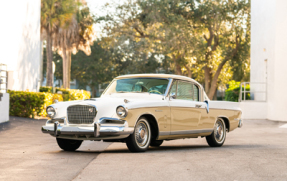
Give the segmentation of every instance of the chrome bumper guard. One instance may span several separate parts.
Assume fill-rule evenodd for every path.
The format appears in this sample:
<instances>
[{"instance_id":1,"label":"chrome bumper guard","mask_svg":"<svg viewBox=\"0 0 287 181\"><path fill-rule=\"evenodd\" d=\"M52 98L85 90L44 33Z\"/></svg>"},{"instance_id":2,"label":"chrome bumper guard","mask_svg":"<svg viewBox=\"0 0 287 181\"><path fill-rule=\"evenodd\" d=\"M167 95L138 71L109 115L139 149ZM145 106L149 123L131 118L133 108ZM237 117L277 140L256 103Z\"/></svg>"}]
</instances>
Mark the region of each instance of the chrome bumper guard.
<instances>
[{"instance_id":1,"label":"chrome bumper guard","mask_svg":"<svg viewBox=\"0 0 287 181\"><path fill-rule=\"evenodd\" d=\"M240 119L238 125L239 129L240 128L243 126L243 122L242 119Z\"/></svg>"},{"instance_id":2,"label":"chrome bumper guard","mask_svg":"<svg viewBox=\"0 0 287 181\"><path fill-rule=\"evenodd\" d=\"M75 136L79 135L83 135L89 137L93 137L97 138L113 136L121 136L126 135L126 137L133 133L134 129L135 128L129 127L128 128L128 123L124 120L122 120L114 118L102 118L97 122L96 122L92 125L64 125L63 123L59 123L59 121L48 120L46 124L47 125L42 126L42 132L45 133L51 134L51 135L56 137L61 136L75 135Z\"/></svg>"}]
</instances>

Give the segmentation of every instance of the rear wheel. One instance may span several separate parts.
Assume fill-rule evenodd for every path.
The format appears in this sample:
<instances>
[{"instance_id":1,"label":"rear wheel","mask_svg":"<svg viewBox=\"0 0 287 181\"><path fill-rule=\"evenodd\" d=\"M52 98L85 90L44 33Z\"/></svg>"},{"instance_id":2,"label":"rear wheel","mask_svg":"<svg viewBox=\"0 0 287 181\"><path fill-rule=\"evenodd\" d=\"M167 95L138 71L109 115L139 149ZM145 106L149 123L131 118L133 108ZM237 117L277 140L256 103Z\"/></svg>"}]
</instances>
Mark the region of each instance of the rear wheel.
<instances>
[{"instance_id":1,"label":"rear wheel","mask_svg":"<svg viewBox=\"0 0 287 181\"><path fill-rule=\"evenodd\" d=\"M222 118L218 118L215 124L214 130L213 130L212 134L206 137L207 143L210 145L208 146L215 147L219 147L223 145L226 138L226 126L224 120Z\"/></svg>"},{"instance_id":2,"label":"rear wheel","mask_svg":"<svg viewBox=\"0 0 287 181\"><path fill-rule=\"evenodd\" d=\"M74 151L78 149L81 145L83 141L81 140L74 140L68 139L56 138L58 144L60 148L66 151Z\"/></svg>"},{"instance_id":3,"label":"rear wheel","mask_svg":"<svg viewBox=\"0 0 287 181\"><path fill-rule=\"evenodd\" d=\"M157 147L159 147L163 142L163 140L152 140L150 144L150 146Z\"/></svg>"},{"instance_id":4,"label":"rear wheel","mask_svg":"<svg viewBox=\"0 0 287 181\"><path fill-rule=\"evenodd\" d=\"M129 136L126 141L126 144L128 148L131 152L143 152L147 150L150 144L151 138L151 131L150 126L146 118L145 117L141 117L136 124L135 128L134 133Z\"/></svg>"}]
</instances>

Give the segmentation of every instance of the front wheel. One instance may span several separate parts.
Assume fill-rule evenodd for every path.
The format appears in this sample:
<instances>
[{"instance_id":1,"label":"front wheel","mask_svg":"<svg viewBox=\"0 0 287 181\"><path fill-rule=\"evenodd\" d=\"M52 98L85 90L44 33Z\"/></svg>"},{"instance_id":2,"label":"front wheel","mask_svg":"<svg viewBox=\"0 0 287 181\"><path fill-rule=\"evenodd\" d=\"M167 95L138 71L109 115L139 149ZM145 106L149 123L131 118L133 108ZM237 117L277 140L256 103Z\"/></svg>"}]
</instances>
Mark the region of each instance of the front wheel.
<instances>
[{"instance_id":1,"label":"front wheel","mask_svg":"<svg viewBox=\"0 0 287 181\"><path fill-rule=\"evenodd\" d=\"M150 144L151 138L151 132L150 125L146 118L145 117L141 117L136 124L134 132L127 138L126 143L126 144L128 148L131 152L143 152L147 150Z\"/></svg>"},{"instance_id":2,"label":"front wheel","mask_svg":"<svg viewBox=\"0 0 287 181\"><path fill-rule=\"evenodd\" d=\"M222 118L218 118L215 124L214 130L213 130L212 134L206 137L207 143L210 145L208 146L215 147L219 147L223 145L226 138L226 126L224 120Z\"/></svg>"},{"instance_id":3,"label":"front wheel","mask_svg":"<svg viewBox=\"0 0 287 181\"><path fill-rule=\"evenodd\" d=\"M163 140L152 140L150 144L150 146L157 147L159 147L163 142Z\"/></svg>"},{"instance_id":4,"label":"front wheel","mask_svg":"<svg viewBox=\"0 0 287 181\"><path fill-rule=\"evenodd\" d=\"M68 139L56 138L58 144L60 148L66 151L74 151L80 147L83 141L81 140L72 140Z\"/></svg>"}]
</instances>

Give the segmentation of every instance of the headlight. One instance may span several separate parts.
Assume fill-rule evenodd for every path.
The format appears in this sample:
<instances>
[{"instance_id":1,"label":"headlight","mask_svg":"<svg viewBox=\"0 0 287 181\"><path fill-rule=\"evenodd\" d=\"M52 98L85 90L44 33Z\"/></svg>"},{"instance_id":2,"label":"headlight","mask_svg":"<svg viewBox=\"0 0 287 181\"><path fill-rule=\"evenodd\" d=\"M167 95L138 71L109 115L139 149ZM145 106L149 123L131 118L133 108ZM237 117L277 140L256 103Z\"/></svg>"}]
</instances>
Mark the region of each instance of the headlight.
<instances>
[{"instance_id":1,"label":"headlight","mask_svg":"<svg viewBox=\"0 0 287 181\"><path fill-rule=\"evenodd\" d=\"M116 110L117 115L121 118L125 118L126 117L128 113L127 109L122 106L118 106Z\"/></svg>"},{"instance_id":2,"label":"headlight","mask_svg":"<svg viewBox=\"0 0 287 181\"><path fill-rule=\"evenodd\" d=\"M48 116L51 118L54 118L56 114L56 113L55 109L51 106L47 107L46 111Z\"/></svg>"}]
</instances>

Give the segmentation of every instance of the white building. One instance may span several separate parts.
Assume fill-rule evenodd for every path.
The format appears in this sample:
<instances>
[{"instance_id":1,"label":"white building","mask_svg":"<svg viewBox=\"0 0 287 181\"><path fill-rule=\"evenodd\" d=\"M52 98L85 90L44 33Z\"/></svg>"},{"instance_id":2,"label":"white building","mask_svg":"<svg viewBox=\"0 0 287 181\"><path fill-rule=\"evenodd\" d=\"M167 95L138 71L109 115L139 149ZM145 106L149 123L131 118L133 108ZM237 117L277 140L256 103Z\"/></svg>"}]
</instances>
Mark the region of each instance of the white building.
<instances>
[{"instance_id":1,"label":"white building","mask_svg":"<svg viewBox=\"0 0 287 181\"><path fill-rule=\"evenodd\" d=\"M0 47L0 64L6 64L8 73L8 89L15 90L23 90L36 91L39 89L40 81L41 50L40 31L40 22L41 0L19 0L15 1L1 1L0 12L1 27L0 40L1 40ZM0 122L9 121L9 94L4 94L0 102Z\"/></svg>"},{"instance_id":2,"label":"white building","mask_svg":"<svg viewBox=\"0 0 287 181\"><path fill-rule=\"evenodd\" d=\"M1 2L0 10L1 28L0 38L1 42L0 47L0 63L7 64L8 74L8 89L15 90L22 90L37 91L39 87L40 72L41 54L40 27L40 22L41 0L19 0L17 1L5 1Z\"/></svg>"},{"instance_id":3,"label":"white building","mask_svg":"<svg viewBox=\"0 0 287 181\"><path fill-rule=\"evenodd\" d=\"M252 0L251 3L251 79L251 91L263 91L267 90L266 93L254 93L255 102L242 102L241 106L243 110L244 118L250 119L267 119L272 120L287 121L287 93L286 95L287 86L286 82L287 76L287 32L286 34L287 26L287 0Z\"/></svg>"}]
</instances>

